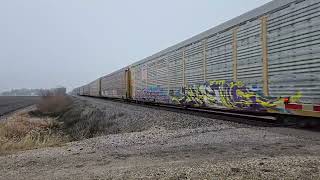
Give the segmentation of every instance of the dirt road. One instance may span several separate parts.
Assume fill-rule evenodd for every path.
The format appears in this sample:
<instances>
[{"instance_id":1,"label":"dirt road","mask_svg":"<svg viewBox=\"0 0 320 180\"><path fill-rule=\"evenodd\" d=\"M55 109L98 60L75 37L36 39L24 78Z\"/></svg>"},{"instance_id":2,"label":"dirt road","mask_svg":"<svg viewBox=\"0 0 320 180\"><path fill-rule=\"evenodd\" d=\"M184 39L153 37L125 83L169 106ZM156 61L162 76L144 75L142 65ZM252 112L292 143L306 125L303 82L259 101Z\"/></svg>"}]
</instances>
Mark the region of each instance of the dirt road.
<instances>
[{"instance_id":1,"label":"dirt road","mask_svg":"<svg viewBox=\"0 0 320 180\"><path fill-rule=\"evenodd\" d=\"M119 133L70 143L62 147L48 148L28 151L17 154L0 157L0 179L258 179L320 179L320 136L318 132L272 127L257 127L201 117L160 110L86 98L81 100L83 104L103 110L108 114L123 112L121 119L115 119L120 129ZM133 126L135 121L136 126L121 131L121 127Z\"/></svg>"}]
</instances>

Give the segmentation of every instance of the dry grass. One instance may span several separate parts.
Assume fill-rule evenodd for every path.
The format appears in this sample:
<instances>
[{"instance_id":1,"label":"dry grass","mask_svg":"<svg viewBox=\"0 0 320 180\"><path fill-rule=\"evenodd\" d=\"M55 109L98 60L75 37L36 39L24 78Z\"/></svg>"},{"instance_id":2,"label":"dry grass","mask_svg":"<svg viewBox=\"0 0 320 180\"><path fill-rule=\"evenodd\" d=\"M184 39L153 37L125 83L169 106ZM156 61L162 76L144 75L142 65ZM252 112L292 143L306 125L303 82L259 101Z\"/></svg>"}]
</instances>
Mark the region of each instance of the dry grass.
<instances>
[{"instance_id":1,"label":"dry grass","mask_svg":"<svg viewBox=\"0 0 320 180\"><path fill-rule=\"evenodd\" d=\"M74 102L69 96L43 96L40 102L36 106L36 108L27 111L23 113L18 113L10 117L6 122L0 123L0 155L11 153L18 151L46 147L61 145L67 142L85 139L108 134L114 134L120 131L118 123L115 121L125 115L122 113L106 114L105 112L95 107L88 106L82 102Z\"/></svg>"},{"instance_id":2,"label":"dry grass","mask_svg":"<svg viewBox=\"0 0 320 180\"><path fill-rule=\"evenodd\" d=\"M71 98L68 96L43 96L41 100L37 105L37 109L42 115L57 116L61 115L62 113L66 111L72 102Z\"/></svg>"},{"instance_id":3,"label":"dry grass","mask_svg":"<svg viewBox=\"0 0 320 180\"><path fill-rule=\"evenodd\" d=\"M4 122L0 122L0 155L13 153L18 151L25 150L40 148L45 147L57 146L69 141L69 138L63 134L61 129L62 123L57 122L56 118L44 116L39 116L37 117L30 115L29 111L25 112L18 113L10 117Z\"/></svg>"},{"instance_id":4,"label":"dry grass","mask_svg":"<svg viewBox=\"0 0 320 180\"><path fill-rule=\"evenodd\" d=\"M36 108L31 109L24 112L17 113L8 118L5 122L0 122L0 155L13 153L18 151L25 150L40 148L44 147L48 147L61 145L69 141L69 137L64 134L62 129L63 123L57 121L57 117L61 115L68 110L69 105L71 105L72 101L70 97L66 96L43 96L40 101L36 106Z\"/></svg>"},{"instance_id":5,"label":"dry grass","mask_svg":"<svg viewBox=\"0 0 320 180\"><path fill-rule=\"evenodd\" d=\"M120 132L117 121L116 123L117 118L120 118L125 115L122 113L108 114L102 110L96 107L87 106L85 105L75 104L74 106L60 117L57 119L64 124L64 131L74 140L81 140L91 138L108 134L115 134Z\"/></svg>"}]
</instances>

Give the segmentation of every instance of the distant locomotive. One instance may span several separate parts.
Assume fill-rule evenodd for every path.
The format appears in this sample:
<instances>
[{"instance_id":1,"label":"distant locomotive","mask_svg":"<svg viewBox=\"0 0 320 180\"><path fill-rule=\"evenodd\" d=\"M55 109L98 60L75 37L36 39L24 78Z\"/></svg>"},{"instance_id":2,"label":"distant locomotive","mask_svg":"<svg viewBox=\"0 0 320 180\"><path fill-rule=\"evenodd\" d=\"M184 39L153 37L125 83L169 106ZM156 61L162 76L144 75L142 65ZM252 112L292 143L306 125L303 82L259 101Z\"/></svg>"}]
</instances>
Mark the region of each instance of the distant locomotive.
<instances>
[{"instance_id":1,"label":"distant locomotive","mask_svg":"<svg viewBox=\"0 0 320 180\"><path fill-rule=\"evenodd\" d=\"M201 108L228 109L239 111L271 113L276 114L288 114L305 116L320 117L320 0L276 0L198 35L113 73L100 78L73 91L79 95L129 99L138 101L171 104Z\"/></svg>"}]
</instances>

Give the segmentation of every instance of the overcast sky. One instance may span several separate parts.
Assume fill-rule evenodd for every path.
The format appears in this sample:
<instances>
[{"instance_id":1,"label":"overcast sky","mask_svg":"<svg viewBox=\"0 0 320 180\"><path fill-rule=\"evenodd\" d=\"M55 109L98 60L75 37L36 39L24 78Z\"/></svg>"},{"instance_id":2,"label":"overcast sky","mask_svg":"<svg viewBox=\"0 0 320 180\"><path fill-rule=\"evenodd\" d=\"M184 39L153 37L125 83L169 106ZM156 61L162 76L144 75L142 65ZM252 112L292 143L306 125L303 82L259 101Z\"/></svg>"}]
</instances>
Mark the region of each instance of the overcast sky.
<instances>
[{"instance_id":1,"label":"overcast sky","mask_svg":"<svg viewBox=\"0 0 320 180\"><path fill-rule=\"evenodd\" d=\"M38 0L0 0L0 92L14 88L49 88L59 86L64 86L70 89L87 83L99 77L151 55L159 51L211 28L266 3L271 0L143 0Z\"/></svg>"}]
</instances>

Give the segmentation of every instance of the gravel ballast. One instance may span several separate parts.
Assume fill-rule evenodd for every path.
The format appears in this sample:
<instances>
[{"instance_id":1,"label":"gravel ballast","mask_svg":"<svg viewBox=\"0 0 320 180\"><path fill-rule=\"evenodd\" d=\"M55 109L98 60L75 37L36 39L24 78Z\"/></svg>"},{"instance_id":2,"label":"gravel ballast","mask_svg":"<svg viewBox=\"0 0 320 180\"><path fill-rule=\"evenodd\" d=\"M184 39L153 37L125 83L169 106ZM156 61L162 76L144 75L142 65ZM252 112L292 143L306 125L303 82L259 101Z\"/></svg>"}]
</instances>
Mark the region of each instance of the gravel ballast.
<instances>
[{"instance_id":1,"label":"gravel ballast","mask_svg":"<svg viewBox=\"0 0 320 180\"><path fill-rule=\"evenodd\" d=\"M108 126L100 125L105 128L96 134L102 133L102 136L69 143L62 147L47 148L27 151L16 154L0 157L0 179L320 179L320 137L318 132L303 130L274 127L263 127L253 126L215 119L168 111L155 108L150 108L98 99L86 98L76 98L73 108L61 118L79 116L79 122L85 117L94 122L106 121Z\"/></svg>"}]
</instances>

